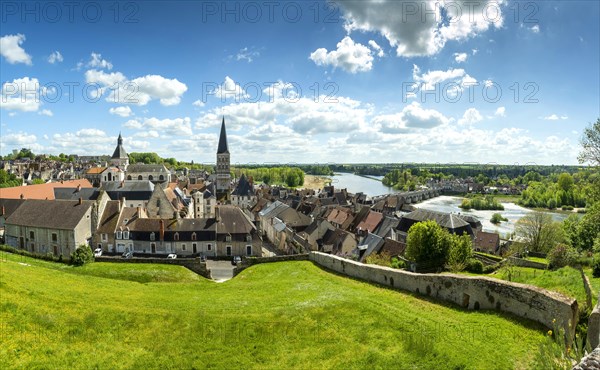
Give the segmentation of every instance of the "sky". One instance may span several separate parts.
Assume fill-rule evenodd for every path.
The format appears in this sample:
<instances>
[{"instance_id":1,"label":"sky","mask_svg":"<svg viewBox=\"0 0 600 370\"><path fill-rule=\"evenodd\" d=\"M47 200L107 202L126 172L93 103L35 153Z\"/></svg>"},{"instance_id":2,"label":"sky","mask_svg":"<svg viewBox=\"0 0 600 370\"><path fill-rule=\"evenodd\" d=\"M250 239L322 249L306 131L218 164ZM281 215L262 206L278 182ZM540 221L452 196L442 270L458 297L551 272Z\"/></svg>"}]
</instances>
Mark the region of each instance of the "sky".
<instances>
[{"instance_id":1,"label":"sky","mask_svg":"<svg viewBox=\"0 0 600 370\"><path fill-rule=\"evenodd\" d=\"M534 164L576 164L582 131L600 116L600 2L594 1L334 1L291 1L1 2L0 53L0 155L25 146L36 153L94 155L111 155L121 131L127 152L156 152L161 156L199 163L214 163L221 118L225 117L232 163L389 163L394 162Z\"/></svg>"}]
</instances>

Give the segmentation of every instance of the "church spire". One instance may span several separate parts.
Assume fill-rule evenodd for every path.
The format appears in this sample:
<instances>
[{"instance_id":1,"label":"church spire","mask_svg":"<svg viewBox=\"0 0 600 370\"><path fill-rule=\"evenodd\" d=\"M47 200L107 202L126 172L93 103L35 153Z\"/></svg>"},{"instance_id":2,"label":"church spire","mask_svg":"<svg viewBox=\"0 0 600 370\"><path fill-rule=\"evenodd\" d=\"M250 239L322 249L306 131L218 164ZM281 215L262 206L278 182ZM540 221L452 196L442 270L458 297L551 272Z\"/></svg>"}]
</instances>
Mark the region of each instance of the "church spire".
<instances>
[{"instance_id":1,"label":"church spire","mask_svg":"<svg viewBox=\"0 0 600 370\"><path fill-rule=\"evenodd\" d=\"M121 132L119 132L118 141L118 145L122 145L123 144L123 140L121 134Z\"/></svg>"},{"instance_id":2,"label":"church spire","mask_svg":"<svg viewBox=\"0 0 600 370\"><path fill-rule=\"evenodd\" d=\"M227 139L224 117L223 115L219 141L218 146L217 154L228 153L229 153Z\"/></svg>"}]
</instances>

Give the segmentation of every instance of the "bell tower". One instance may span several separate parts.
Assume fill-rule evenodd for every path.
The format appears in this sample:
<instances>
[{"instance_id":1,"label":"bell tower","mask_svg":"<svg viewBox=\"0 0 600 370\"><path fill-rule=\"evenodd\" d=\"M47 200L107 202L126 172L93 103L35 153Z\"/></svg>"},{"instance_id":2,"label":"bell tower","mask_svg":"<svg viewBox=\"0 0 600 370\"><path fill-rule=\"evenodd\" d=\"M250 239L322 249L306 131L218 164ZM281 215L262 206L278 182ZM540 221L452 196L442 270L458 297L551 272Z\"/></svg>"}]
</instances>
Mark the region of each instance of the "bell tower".
<instances>
[{"instance_id":1,"label":"bell tower","mask_svg":"<svg viewBox=\"0 0 600 370\"><path fill-rule=\"evenodd\" d=\"M228 148L227 138L224 118L223 116L217 152L216 173L216 197L218 201L226 202L229 201L230 193L231 176L230 173L230 154Z\"/></svg>"}]
</instances>

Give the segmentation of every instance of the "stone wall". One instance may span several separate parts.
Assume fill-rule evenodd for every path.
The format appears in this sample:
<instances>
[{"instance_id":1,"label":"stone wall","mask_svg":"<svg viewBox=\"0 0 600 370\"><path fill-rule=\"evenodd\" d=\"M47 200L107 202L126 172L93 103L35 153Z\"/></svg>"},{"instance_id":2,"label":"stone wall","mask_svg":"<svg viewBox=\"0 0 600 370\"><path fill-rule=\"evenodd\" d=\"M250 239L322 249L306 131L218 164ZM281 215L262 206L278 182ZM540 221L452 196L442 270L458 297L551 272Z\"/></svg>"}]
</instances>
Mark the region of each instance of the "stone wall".
<instances>
[{"instance_id":1,"label":"stone wall","mask_svg":"<svg viewBox=\"0 0 600 370\"><path fill-rule=\"evenodd\" d=\"M309 254L297 254L295 255L286 255L266 257L243 257L242 262L235 267L233 271L233 276L235 276L245 269L253 265L257 264L274 262L291 261L309 260Z\"/></svg>"},{"instance_id":2,"label":"stone wall","mask_svg":"<svg viewBox=\"0 0 600 370\"><path fill-rule=\"evenodd\" d=\"M565 296L559 293L527 285L509 282L486 277L468 276L449 274L420 274L374 265L369 265L318 252L311 252L308 258L323 267L348 276L375 283L428 296L434 299L452 302L468 309L492 309L511 313L517 316L538 322L549 328L554 328L553 319L567 331L574 334L574 329L578 320L578 305L576 300Z\"/></svg>"},{"instance_id":3,"label":"stone wall","mask_svg":"<svg viewBox=\"0 0 600 370\"><path fill-rule=\"evenodd\" d=\"M594 308L588 320L588 330L587 332L588 340L592 348L597 348L600 344L600 296L598 302Z\"/></svg>"},{"instance_id":4,"label":"stone wall","mask_svg":"<svg viewBox=\"0 0 600 370\"><path fill-rule=\"evenodd\" d=\"M144 263L163 264L183 266L203 277L210 279L210 270L206 268L206 263L200 261L200 258L180 258L176 259L160 258L141 258L135 257L128 259L117 257L106 257L96 257L94 261L99 262L128 263Z\"/></svg>"}]
</instances>

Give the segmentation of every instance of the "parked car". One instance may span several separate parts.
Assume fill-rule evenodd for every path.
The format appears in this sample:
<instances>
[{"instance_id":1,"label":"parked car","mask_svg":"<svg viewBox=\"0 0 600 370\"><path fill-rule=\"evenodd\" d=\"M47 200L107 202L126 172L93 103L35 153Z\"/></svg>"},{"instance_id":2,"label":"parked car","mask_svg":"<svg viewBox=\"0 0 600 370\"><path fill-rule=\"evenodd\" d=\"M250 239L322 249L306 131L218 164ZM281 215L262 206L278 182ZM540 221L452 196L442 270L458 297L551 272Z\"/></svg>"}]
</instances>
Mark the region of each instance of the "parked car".
<instances>
[{"instance_id":1,"label":"parked car","mask_svg":"<svg viewBox=\"0 0 600 370\"><path fill-rule=\"evenodd\" d=\"M129 251L130 252L125 252L122 254L122 258L129 259L131 259L133 256L133 252Z\"/></svg>"},{"instance_id":2,"label":"parked car","mask_svg":"<svg viewBox=\"0 0 600 370\"><path fill-rule=\"evenodd\" d=\"M173 253L170 254L166 257L170 259L175 259L177 258L177 254Z\"/></svg>"},{"instance_id":3,"label":"parked car","mask_svg":"<svg viewBox=\"0 0 600 370\"><path fill-rule=\"evenodd\" d=\"M234 256L232 259L232 265L237 265L237 264L242 262L242 260L240 256Z\"/></svg>"},{"instance_id":4,"label":"parked car","mask_svg":"<svg viewBox=\"0 0 600 370\"><path fill-rule=\"evenodd\" d=\"M94 251L94 257L98 257L102 256L102 249L100 248L96 248Z\"/></svg>"}]
</instances>

